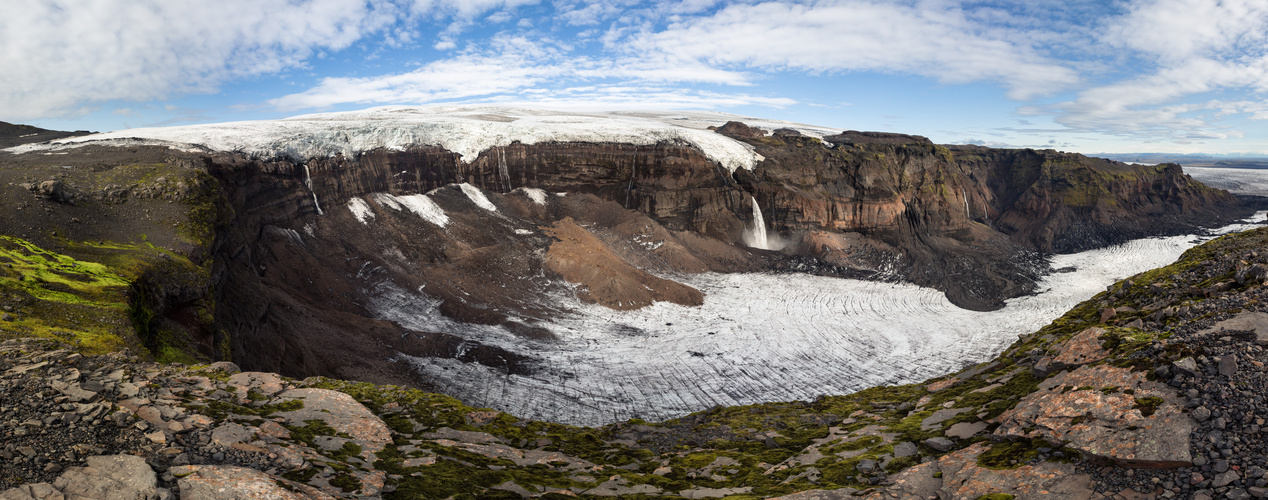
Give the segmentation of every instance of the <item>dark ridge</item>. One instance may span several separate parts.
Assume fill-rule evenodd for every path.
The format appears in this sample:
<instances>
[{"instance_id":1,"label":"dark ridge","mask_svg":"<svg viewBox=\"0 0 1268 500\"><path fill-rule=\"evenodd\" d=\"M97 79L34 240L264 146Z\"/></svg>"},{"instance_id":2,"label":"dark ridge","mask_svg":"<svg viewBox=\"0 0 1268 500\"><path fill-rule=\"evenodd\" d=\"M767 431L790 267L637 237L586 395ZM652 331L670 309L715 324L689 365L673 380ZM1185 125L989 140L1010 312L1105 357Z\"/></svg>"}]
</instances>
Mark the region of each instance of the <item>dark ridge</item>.
<instances>
[{"instance_id":1,"label":"dark ridge","mask_svg":"<svg viewBox=\"0 0 1268 500\"><path fill-rule=\"evenodd\" d=\"M928 138L921 136L893 133L880 132L858 131L849 130L836 135L828 136L824 137L824 140L832 143L843 144L893 144L897 145L918 143L919 144L933 144Z\"/></svg>"},{"instance_id":2,"label":"dark ridge","mask_svg":"<svg viewBox=\"0 0 1268 500\"><path fill-rule=\"evenodd\" d=\"M93 133L88 131L78 131L70 132L49 130L27 125L0 122L0 148L7 148L25 144L42 142L69 137L87 135Z\"/></svg>"}]
</instances>

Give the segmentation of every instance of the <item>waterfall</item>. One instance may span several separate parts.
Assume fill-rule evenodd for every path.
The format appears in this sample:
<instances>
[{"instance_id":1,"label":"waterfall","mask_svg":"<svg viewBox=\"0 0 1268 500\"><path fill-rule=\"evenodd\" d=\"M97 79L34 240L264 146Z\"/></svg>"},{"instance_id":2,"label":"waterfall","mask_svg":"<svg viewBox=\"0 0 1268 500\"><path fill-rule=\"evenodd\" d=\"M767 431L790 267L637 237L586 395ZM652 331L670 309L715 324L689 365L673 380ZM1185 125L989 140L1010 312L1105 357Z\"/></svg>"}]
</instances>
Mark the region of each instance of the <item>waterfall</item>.
<instances>
[{"instance_id":1,"label":"waterfall","mask_svg":"<svg viewBox=\"0 0 1268 500\"><path fill-rule=\"evenodd\" d=\"M767 233L762 212L758 203L754 197L750 196L752 204L753 220L754 229L753 229L751 246L755 248L764 249L768 249L767 237Z\"/></svg>"},{"instance_id":2,"label":"waterfall","mask_svg":"<svg viewBox=\"0 0 1268 500\"><path fill-rule=\"evenodd\" d=\"M497 150L499 158L499 172L501 181L505 183L505 192L511 192L511 182L505 157L504 148L498 147Z\"/></svg>"},{"instance_id":3,"label":"waterfall","mask_svg":"<svg viewBox=\"0 0 1268 500\"><path fill-rule=\"evenodd\" d=\"M320 207L317 196L315 192L312 187L312 182L310 173L308 165L304 163L305 179L305 185L310 191L312 195L313 199L318 215L322 215L324 214Z\"/></svg>"},{"instance_id":4,"label":"waterfall","mask_svg":"<svg viewBox=\"0 0 1268 500\"><path fill-rule=\"evenodd\" d=\"M969 203L965 190L962 187L962 196L964 200L965 211L966 213L966 218L971 220L971 216L970 212Z\"/></svg>"}]
</instances>

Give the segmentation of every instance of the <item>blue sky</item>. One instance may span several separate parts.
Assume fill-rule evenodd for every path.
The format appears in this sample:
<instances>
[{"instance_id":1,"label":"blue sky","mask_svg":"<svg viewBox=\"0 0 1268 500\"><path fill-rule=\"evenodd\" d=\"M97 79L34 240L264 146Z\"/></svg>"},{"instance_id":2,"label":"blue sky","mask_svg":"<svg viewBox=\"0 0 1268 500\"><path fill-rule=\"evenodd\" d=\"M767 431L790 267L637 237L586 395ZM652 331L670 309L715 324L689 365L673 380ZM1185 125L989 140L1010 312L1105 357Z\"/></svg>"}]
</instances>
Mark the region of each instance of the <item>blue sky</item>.
<instances>
[{"instance_id":1,"label":"blue sky","mask_svg":"<svg viewBox=\"0 0 1268 500\"><path fill-rule=\"evenodd\" d=\"M392 104L488 102L556 107L706 109L849 129L894 131L928 136L936 142L1048 148L1078 152L1268 153L1268 2L1261 0L768 1L386 0L5 0L0 8L0 120L58 129L116 130L125 128L273 118Z\"/></svg>"}]
</instances>

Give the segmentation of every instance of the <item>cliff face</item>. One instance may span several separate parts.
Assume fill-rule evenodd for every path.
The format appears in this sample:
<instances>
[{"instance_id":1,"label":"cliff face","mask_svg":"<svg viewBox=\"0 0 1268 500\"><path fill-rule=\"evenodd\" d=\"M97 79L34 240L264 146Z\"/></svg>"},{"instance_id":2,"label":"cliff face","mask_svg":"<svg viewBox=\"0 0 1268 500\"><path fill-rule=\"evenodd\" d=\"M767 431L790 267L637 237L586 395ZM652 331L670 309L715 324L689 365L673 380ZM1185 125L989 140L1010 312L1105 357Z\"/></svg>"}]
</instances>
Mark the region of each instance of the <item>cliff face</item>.
<instances>
[{"instance_id":1,"label":"cliff face","mask_svg":"<svg viewBox=\"0 0 1268 500\"><path fill-rule=\"evenodd\" d=\"M752 145L765 159L754 169L729 172L690 147L670 144L646 146L580 143L515 144L485 151L472 163L461 162L456 154L437 148L368 152L355 159L338 156L309 160L304 167L291 167L292 177L311 176L311 194L333 207L369 193L413 194L464 181L491 192L507 193L517 188L590 194L646 214L669 230L688 231L729 244L744 245L753 229L753 199L759 204L774 246L785 255L812 259L774 263L775 268L806 268L841 276L907 280L946 291L953 303L975 309L1000 308L1003 299L1028 292L1044 265L1035 252L1075 252L1153 234L1177 233L1247 215L1234 197L1192 181L1175 166L1136 166L1051 151L999 150L969 146L940 147L921 137L851 131L819 141L787 130L770 136L737 123L717 131Z\"/></svg>"}]
</instances>

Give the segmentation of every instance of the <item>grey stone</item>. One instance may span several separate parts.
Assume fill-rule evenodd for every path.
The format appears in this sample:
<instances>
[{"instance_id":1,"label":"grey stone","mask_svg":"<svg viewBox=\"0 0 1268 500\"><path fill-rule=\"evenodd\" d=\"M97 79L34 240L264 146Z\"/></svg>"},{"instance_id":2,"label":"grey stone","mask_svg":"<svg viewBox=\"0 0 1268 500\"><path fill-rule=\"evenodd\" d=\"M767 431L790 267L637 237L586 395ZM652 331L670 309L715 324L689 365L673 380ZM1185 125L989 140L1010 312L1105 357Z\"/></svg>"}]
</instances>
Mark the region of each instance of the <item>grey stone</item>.
<instances>
[{"instance_id":1,"label":"grey stone","mask_svg":"<svg viewBox=\"0 0 1268 500\"><path fill-rule=\"evenodd\" d=\"M1221 357L1218 364L1218 369L1220 374L1226 376L1233 376L1238 370L1237 357L1231 354L1226 356Z\"/></svg>"},{"instance_id":2,"label":"grey stone","mask_svg":"<svg viewBox=\"0 0 1268 500\"><path fill-rule=\"evenodd\" d=\"M954 447L954 442L944 437L935 437L924 441L925 445L939 452L944 452L948 451Z\"/></svg>"},{"instance_id":3,"label":"grey stone","mask_svg":"<svg viewBox=\"0 0 1268 500\"><path fill-rule=\"evenodd\" d=\"M338 450L342 448L344 444L351 441L351 440L344 438L332 436L315 436L312 441L320 448L326 450Z\"/></svg>"},{"instance_id":4,"label":"grey stone","mask_svg":"<svg viewBox=\"0 0 1268 500\"><path fill-rule=\"evenodd\" d=\"M921 421L921 430L928 431L937 429L941 423L969 410L968 408L952 408L939 410L935 412L930 416Z\"/></svg>"},{"instance_id":5,"label":"grey stone","mask_svg":"<svg viewBox=\"0 0 1268 500\"><path fill-rule=\"evenodd\" d=\"M1178 369L1186 372L1192 374L1197 372L1197 365L1195 360L1191 357L1185 357L1175 362L1174 366Z\"/></svg>"},{"instance_id":6,"label":"grey stone","mask_svg":"<svg viewBox=\"0 0 1268 500\"><path fill-rule=\"evenodd\" d=\"M225 446L229 446L236 443L246 442L254 439L256 435L256 428L248 427L234 423L228 423L218 427L212 431L212 442L219 445Z\"/></svg>"},{"instance_id":7,"label":"grey stone","mask_svg":"<svg viewBox=\"0 0 1268 500\"><path fill-rule=\"evenodd\" d=\"M988 426L987 422L980 421L976 422L961 422L953 425L944 432L947 436L959 439L966 439L974 436L986 430Z\"/></svg>"},{"instance_id":8,"label":"grey stone","mask_svg":"<svg viewBox=\"0 0 1268 500\"><path fill-rule=\"evenodd\" d=\"M1236 471L1230 470L1216 475L1212 481L1212 486L1217 488L1229 485L1236 481L1240 478Z\"/></svg>"},{"instance_id":9,"label":"grey stone","mask_svg":"<svg viewBox=\"0 0 1268 500\"><path fill-rule=\"evenodd\" d=\"M208 370L213 371L220 371L230 373L238 373L242 370L235 364L228 361L219 361L208 366Z\"/></svg>"},{"instance_id":10,"label":"grey stone","mask_svg":"<svg viewBox=\"0 0 1268 500\"><path fill-rule=\"evenodd\" d=\"M1200 406L1191 411L1193 418L1199 422L1204 422L1210 419L1211 415L1210 410L1203 406Z\"/></svg>"},{"instance_id":11,"label":"grey stone","mask_svg":"<svg viewBox=\"0 0 1268 500\"><path fill-rule=\"evenodd\" d=\"M1249 331L1254 331L1256 335L1256 342L1260 345L1268 345L1268 313L1247 311L1249 312L1243 312L1231 318L1217 323L1211 328L1198 333L1203 335L1224 330Z\"/></svg>"},{"instance_id":12,"label":"grey stone","mask_svg":"<svg viewBox=\"0 0 1268 500\"><path fill-rule=\"evenodd\" d=\"M893 453L896 458L911 456L918 454L918 449L915 443L909 442L903 442L895 445L894 444Z\"/></svg>"}]
</instances>

